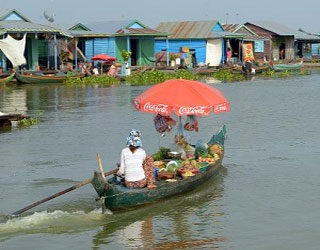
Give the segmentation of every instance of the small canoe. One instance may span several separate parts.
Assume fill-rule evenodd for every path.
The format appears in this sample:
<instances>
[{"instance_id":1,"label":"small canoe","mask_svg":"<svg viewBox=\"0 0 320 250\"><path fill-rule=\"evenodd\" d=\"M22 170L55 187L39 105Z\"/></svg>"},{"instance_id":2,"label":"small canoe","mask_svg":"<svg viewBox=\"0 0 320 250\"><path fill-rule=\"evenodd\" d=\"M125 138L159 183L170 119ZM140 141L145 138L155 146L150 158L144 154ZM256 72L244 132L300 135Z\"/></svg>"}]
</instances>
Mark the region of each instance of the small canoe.
<instances>
[{"instance_id":1,"label":"small canoe","mask_svg":"<svg viewBox=\"0 0 320 250\"><path fill-rule=\"evenodd\" d=\"M302 62L298 63L294 63L282 64L275 64L273 65L273 69L276 71L287 71L300 70L302 66Z\"/></svg>"},{"instance_id":2,"label":"small canoe","mask_svg":"<svg viewBox=\"0 0 320 250\"><path fill-rule=\"evenodd\" d=\"M22 74L18 72L16 72L16 78L19 83L36 83L40 84L53 83L62 83L68 78L75 78L84 77L81 75L76 75L72 76L62 75L63 76L57 75L44 75L26 74Z\"/></svg>"},{"instance_id":3,"label":"small canoe","mask_svg":"<svg viewBox=\"0 0 320 250\"><path fill-rule=\"evenodd\" d=\"M107 180L104 180L99 172L95 172L91 182L99 197L104 199L104 206L111 210L121 210L130 208L161 200L172 196L188 192L193 190L214 176L217 175L220 169L223 157L223 154L220 159L213 164L210 164L206 170L188 178L176 178L176 181L172 182L168 182L164 180L156 181L157 188L155 189L142 188L136 189L130 189L120 184L117 180L115 176ZM213 136L207 144L217 144L224 145L226 130L225 126L223 126L218 133Z\"/></svg>"},{"instance_id":4,"label":"small canoe","mask_svg":"<svg viewBox=\"0 0 320 250\"><path fill-rule=\"evenodd\" d=\"M0 84L3 84L8 83L14 80L15 74L16 73L14 73L10 74L10 75L3 78L0 78Z\"/></svg>"}]
</instances>

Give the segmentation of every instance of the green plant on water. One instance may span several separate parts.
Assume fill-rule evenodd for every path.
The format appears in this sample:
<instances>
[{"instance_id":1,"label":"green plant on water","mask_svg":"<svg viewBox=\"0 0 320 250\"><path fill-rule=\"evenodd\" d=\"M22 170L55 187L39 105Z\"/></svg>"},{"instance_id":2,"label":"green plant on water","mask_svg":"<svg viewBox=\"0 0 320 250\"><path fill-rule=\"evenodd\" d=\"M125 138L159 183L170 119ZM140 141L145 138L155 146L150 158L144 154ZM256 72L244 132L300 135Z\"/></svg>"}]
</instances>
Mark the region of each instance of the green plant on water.
<instances>
[{"instance_id":1,"label":"green plant on water","mask_svg":"<svg viewBox=\"0 0 320 250\"><path fill-rule=\"evenodd\" d=\"M219 71L212 74L212 77L216 79L221 81L226 82L242 81L246 79L244 75L242 74L237 74L230 72L232 71L226 70L219 70Z\"/></svg>"},{"instance_id":2,"label":"green plant on water","mask_svg":"<svg viewBox=\"0 0 320 250\"><path fill-rule=\"evenodd\" d=\"M275 71L273 70L269 70L262 72L262 76L270 76L271 77L275 75Z\"/></svg>"},{"instance_id":3,"label":"green plant on water","mask_svg":"<svg viewBox=\"0 0 320 250\"><path fill-rule=\"evenodd\" d=\"M19 121L18 123L18 127L22 128L22 127L24 128L34 125L38 124L40 122L40 118L38 117L32 117L30 118L25 118Z\"/></svg>"},{"instance_id":4,"label":"green plant on water","mask_svg":"<svg viewBox=\"0 0 320 250\"><path fill-rule=\"evenodd\" d=\"M96 85L111 86L120 84L120 79L116 77L113 77L105 75L100 75L102 76L91 76L80 78L70 78L72 77L66 79L65 84L68 86L89 86Z\"/></svg>"},{"instance_id":5,"label":"green plant on water","mask_svg":"<svg viewBox=\"0 0 320 250\"><path fill-rule=\"evenodd\" d=\"M141 73L134 73L129 76L126 76L125 79L128 85L150 85L160 83L170 79L178 79L195 80L199 80L200 76L196 74L194 74L189 71L185 69L181 69L170 73L166 73L164 72L159 70L149 71Z\"/></svg>"},{"instance_id":6,"label":"green plant on water","mask_svg":"<svg viewBox=\"0 0 320 250\"><path fill-rule=\"evenodd\" d=\"M311 71L309 71L304 69L300 71L300 75L311 75Z\"/></svg>"}]
</instances>

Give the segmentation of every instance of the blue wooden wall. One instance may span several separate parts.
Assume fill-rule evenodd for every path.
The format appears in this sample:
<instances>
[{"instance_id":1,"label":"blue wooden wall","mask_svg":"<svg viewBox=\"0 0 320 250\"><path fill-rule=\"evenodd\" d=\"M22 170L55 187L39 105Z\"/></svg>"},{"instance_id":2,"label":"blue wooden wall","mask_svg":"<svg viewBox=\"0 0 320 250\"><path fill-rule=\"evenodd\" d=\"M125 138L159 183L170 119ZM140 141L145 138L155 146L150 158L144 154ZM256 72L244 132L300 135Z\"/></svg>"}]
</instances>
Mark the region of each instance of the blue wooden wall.
<instances>
[{"instance_id":1,"label":"blue wooden wall","mask_svg":"<svg viewBox=\"0 0 320 250\"><path fill-rule=\"evenodd\" d=\"M180 48L183 47L189 47L189 49L195 49L197 63L204 62L205 64L206 56L206 40L196 39L198 40L192 39L188 39L186 40L169 40L169 53L176 52L174 53L180 52ZM164 50L166 50L166 40L155 40L155 53L160 52Z\"/></svg>"},{"instance_id":2,"label":"blue wooden wall","mask_svg":"<svg viewBox=\"0 0 320 250\"><path fill-rule=\"evenodd\" d=\"M85 41L85 55L88 61L89 60L95 55L100 54L102 54L101 53L116 57L115 46L115 38L113 37L109 38L96 38L90 39Z\"/></svg>"},{"instance_id":3,"label":"blue wooden wall","mask_svg":"<svg viewBox=\"0 0 320 250\"><path fill-rule=\"evenodd\" d=\"M319 56L320 54L320 43L316 43L318 44L312 44L312 55L314 55Z\"/></svg>"}]
</instances>

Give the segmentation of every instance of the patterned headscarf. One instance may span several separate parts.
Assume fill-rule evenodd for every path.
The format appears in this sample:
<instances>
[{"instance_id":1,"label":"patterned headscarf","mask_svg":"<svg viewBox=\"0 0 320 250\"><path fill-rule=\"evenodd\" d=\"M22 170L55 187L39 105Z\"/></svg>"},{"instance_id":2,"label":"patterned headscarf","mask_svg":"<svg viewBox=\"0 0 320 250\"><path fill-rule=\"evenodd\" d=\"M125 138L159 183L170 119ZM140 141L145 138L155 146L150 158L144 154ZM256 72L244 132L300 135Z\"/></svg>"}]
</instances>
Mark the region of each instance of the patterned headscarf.
<instances>
[{"instance_id":1,"label":"patterned headscarf","mask_svg":"<svg viewBox=\"0 0 320 250\"><path fill-rule=\"evenodd\" d=\"M133 130L133 128L130 132L129 137L127 137L127 146L130 146L131 145L135 147L140 147L142 146L142 142L140 136L141 136L141 132L137 130Z\"/></svg>"}]
</instances>

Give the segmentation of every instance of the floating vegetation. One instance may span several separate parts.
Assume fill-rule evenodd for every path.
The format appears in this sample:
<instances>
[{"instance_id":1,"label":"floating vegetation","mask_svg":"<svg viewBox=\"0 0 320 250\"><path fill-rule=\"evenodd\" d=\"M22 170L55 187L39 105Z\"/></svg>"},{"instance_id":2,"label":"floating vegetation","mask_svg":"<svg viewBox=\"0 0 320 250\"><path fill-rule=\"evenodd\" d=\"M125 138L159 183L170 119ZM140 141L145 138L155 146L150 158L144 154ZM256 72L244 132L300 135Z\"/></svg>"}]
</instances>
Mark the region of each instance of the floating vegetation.
<instances>
[{"instance_id":1,"label":"floating vegetation","mask_svg":"<svg viewBox=\"0 0 320 250\"><path fill-rule=\"evenodd\" d=\"M310 75L311 73L311 71L306 70L292 71L288 70L282 71L277 72L273 70L267 70L269 71L262 72L262 74L261 75L265 77L276 78L285 78L294 76L305 75Z\"/></svg>"},{"instance_id":2,"label":"floating vegetation","mask_svg":"<svg viewBox=\"0 0 320 250\"><path fill-rule=\"evenodd\" d=\"M120 79L116 77L113 77L105 75L100 75L102 76L91 76L80 78L67 78L67 80L65 82L67 86L87 86L96 85L111 86L120 84Z\"/></svg>"},{"instance_id":3,"label":"floating vegetation","mask_svg":"<svg viewBox=\"0 0 320 250\"><path fill-rule=\"evenodd\" d=\"M18 127L23 128L24 128L34 125L38 124L40 122L40 118L38 117L33 117L29 118L25 118L19 121L18 123Z\"/></svg>"},{"instance_id":4,"label":"floating vegetation","mask_svg":"<svg viewBox=\"0 0 320 250\"><path fill-rule=\"evenodd\" d=\"M229 82L242 81L246 80L246 77L241 73L232 73L231 71L227 70L221 70L212 74L213 78L214 78L223 82Z\"/></svg>"},{"instance_id":5,"label":"floating vegetation","mask_svg":"<svg viewBox=\"0 0 320 250\"><path fill-rule=\"evenodd\" d=\"M194 74L189 71L185 69L181 69L171 73L167 73L163 71L158 70L143 72L145 73L134 73L129 76L125 76L125 80L128 84L129 85L133 86L140 85L150 85L160 83L170 79L178 79L195 80L199 80L200 76L196 74Z\"/></svg>"}]
</instances>

